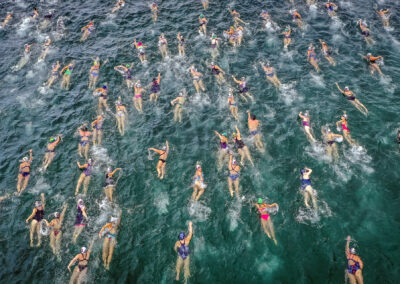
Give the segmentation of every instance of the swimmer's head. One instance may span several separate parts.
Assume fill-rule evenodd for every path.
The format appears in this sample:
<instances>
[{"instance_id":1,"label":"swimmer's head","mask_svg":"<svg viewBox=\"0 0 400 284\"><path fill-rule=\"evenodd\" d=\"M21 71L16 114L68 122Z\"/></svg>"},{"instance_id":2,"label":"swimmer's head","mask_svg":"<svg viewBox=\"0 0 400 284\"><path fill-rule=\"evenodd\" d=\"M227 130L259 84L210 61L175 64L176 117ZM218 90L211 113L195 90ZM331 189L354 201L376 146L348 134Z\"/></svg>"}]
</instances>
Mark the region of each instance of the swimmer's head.
<instances>
[{"instance_id":1,"label":"swimmer's head","mask_svg":"<svg viewBox=\"0 0 400 284\"><path fill-rule=\"evenodd\" d=\"M142 46L142 43L140 42L138 42L138 46Z\"/></svg>"},{"instance_id":2,"label":"swimmer's head","mask_svg":"<svg viewBox=\"0 0 400 284\"><path fill-rule=\"evenodd\" d=\"M262 10L262 14L263 12L264 14L268 12L266 10Z\"/></svg>"},{"instance_id":3,"label":"swimmer's head","mask_svg":"<svg viewBox=\"0 0 400 284\"><path fill-rule=\"evenodd\" d=\"M161 33L161 36L159 37L164 38L165 37L164 33Z\"/></svg>"},{"instance_id":4,"label":"swimmer's head","mask_svg":"<svg viewBox=\"0 0 400 284\"><path fill-rule=\"evenodd\" d=\"M118 100L114 103L119 106L123 104L120 102L122 101Z\"/></svg>"},{"instance_id":5,"label":"swimmer's head","mask_svg":"<svg viewBox=\"0 0 400 284\"><path fill-rule=\"evenodd\" d=\"M185 238L185 234L184 233L180 233L178 237L179 240L184 240Z\"/></svg>"},{"instance_id":6,"label":"swimmer's head","mask_svg":"<svg viewBox=\"0 0 400 284\"><path fill-rule=\"evenodd\" d=\"M348 118L347 114L343 114L342 117L342 118L347 119Z\"/></svg>"},{"instance_id":7,"label":"swimmer's head","mask_svg":"<svg viewBox=\"0 0 400 284\"><path fill-rule=\"evenodd\" d=\"M182 97L183 95L183 93L181 91L179 94L179 97Z\"/></svg>"},{"instance_id":8,"label":"swimmer's head","mask_svg":"<svg viewBox=\"0 0 400 284\"><path fill-rule=\"evenodd\" d=\"M55 212L54 214L55 218L60 218L60 213L59 212Z\"/></svg>"},{"instance_id":9,"label":"swimmer's head","mask_svg":"<svg viewBox=\"0 0 400 284\"><path fill-rule=\"evenodd\" d=\"M94 61L93 64L94 66L95 64L95 66L99 64L99 62L98 61Z\"/></svg>"},{"instance_id":10,"label":"swimmer's head","mask_svg":"<svg viewBox=\"0 0 400 284\"><path fill-rule=\"evenodd\" d=\"M241 77L241 80L244 81L245 81L245 77Z\"/></svg>"},{"instance_id":11,"label":"swimmer's head","mask_svg":"<svg viewBox=\"0 0 400 284\"><path fill-rule=\"evenodd\" d=\"M200 18L204 18L204 15L202 14L200 14Z\"/></svg>"},{"instance_id":12,"label":"swimmer's head","mask_svg":"<svg viewBox=\"0 0 400 284\"><path fill-rule=\"evenodd\" d=\"M331 129L329 128L325 131L327 131L327 133L331 133Z\"/></svg>"},{"instance_id":13,"label":"swimmer's head","mask_svg":"<svg viewBox=\"0 0 400 284\"><path fill-rule=\"evenodd\" d=\"M78 200L78 205L81 206L85 205L84 204L83 200L81 199Z\"/></svg>"},{"instance_id":14,"label":"swimmer's head","mask_svg":"<svg viewBox=\"0 0 400 284\"><path fill-rule=\"evenodd\" d=\"M308 50L312 51L310 50L312 50L312 46L310 45L308 48Z\"/></svg>"},{"instance_id":15,"label":"swimmer's head","mask_svg":"<svg viewBox=\"0 0 400 284\"><path fill-rule=\"evenodd\" d=\"M223 132L222 135L223 136L227 137L227 133L225 132Z\"/></svg>"},{"instance_id":16,"label":"swimmer's head","mask_svg":"<svg viewBox=\"0 0 400 284\"><path fill-rule=\"evenodd\" d=\"M89 25L93 25L93 22L91 21L90 20Z\"/></svg>"},{"instance_id":17,"label":"swimmer's head","mask_svg":"<svg viewBox=\"0 0 400 284\"><path fill-rule=\"evenodd\" d=\"M130 68L130 64L126 64L126 68Z\"/></svg>"},{"instance_id":18,"label":"swimmer's head","mask_svg":"<svg viewBox=\"0 0 400 284\"><path fill-rule=\"evenodd\" d=\"M51 137L49 141L51 143L57 140L55 139L57 138L52 137Z\"/></svg>"},{"instance_id":19,"label":"swimmer's head","mask_svg":"<svg viewBox=\"0 0 400 284\"><path fill-rule=\"evenodd\" d=\"M211 66L215 66L214 62L211 62Z\"/></svg>"},{"instance_id":20,"label":"swimmer's head","mask_svg":"<svg viewBox=\"0 0 400 284\"><path fill-rule=\"evenodd\" d=\"M262 204L263 201L262 198L258 198L258 204Z\"/></svg>"},{"instance_id":21,"label":"swimmer's head","mask_svg":"<svg viewBox=\"0 0 400 284\"><path fill-rule=\"evenodd\" d=\"M117 223L118 219L119 218L114 217L110 217L110 223Z\"/></svg>"},{"instance_id":22,"label":"swimmer's head","mask_svg":"<svg viewBox=\"0 0 400 284\"><path fill-rule=\"evenodd\" d=\"M232 164L236 165L237 163L236 159L233 159L232 162Z\"/></svg>"},{"instance_id":23,"label":"swimmer's head","mask_svg":"<svg viewBox=\"0 0 400 284\"><path fill-rule=\"evenodd\" d=\"M256 115L253 114L252 116L252 120L256 120Z\"/></svg>"},{"instance_id":24,"label":"swimmer's head","mask_svg":"<svg viewBox=\"0 0 400 284\"><path fill-rule=\"evenodd\" d=\"M42 206L42 202L40 201L36 201L35 203L35 207L39 207Z\"/></svg>"},{"instance_id":25,"label":"swimmer's head","mask_svg":"<svg viewBox=\"0 0 400 284\"><path fill-rule=\"evenodd\" d=\"M233 94L230 92L229 91L228 97L233 97Z\"/></svg>"},{"instance_id":26,"label":"swimmer's head","mask_svg":"<svg viewBox=\"0 0 400 284\"><path fill-rule=\"evenodd\" d=\"M351 248L350 251L351 254L356 254L356 252L355 248Z\"/></svg>"},{"instance_id":27,"label":"swimmer's head","mask_svg":"<svg viewBox=\"0 0 400 284\"><path fill-rule=\"evenodd\" d=\"M105 90L108 88L106 84L104 84L102 88Z\"/></svg>"},{"instance_id":28,"label":"swimmer's head","mask_svg":"<svg viewBox=\"0 0 400 284\"><path fill-rule=\"evenodd\" d=\"M345 86L344 89L345 91L349 91L349 87L347 86Z\"/></svg>"},{"instance_id":29,"label":"swimmer's head","mask_svg":"<svg viewBox=\"0 0 400 284\"><path fill-rule=\"evenodd\" d=\"M289 30L289 28L287 26L285 29L285 32L288 32Z\"/></svg>"},{"instance_id":30,"label":"swimmer's head","mask_svg":"<svg viewBox=\"0 0 400 284\"><path fill-rule=\"evenodd\" d=\"M113 172L112 171L112 170L109 166L107 169L108 174L109 173Z\"/></svg>"},{"instance_id":31,"label":"swimmer's head","mask_svg":"<svg viewBox=\"0 0 400 284\"><path fill-rule=\"evenodd\" d=\"M309 115L307 111L306 113L305 111L304 116L308 117Z\"/></svg>"},{"instance_id":32,"label":"swimmer's head","mask_svg":"<svg viewBox=\"0 0 400 284\"><path fill-rule=\"evenodd\" d=\"M371 53L367 53L368 58L369 57L373 55Z\"/></svg>"},{"instance_id":33,"label":"swimmer's head","mask_svg":"<svg viewBox=\"0 0 400 284\"><path fill-rule=\"evenodd\" d=\"M88 131L88 130L87 126L84 126L80 129L83 131Z\"/></svg>"},{"instance_id":34,"label":"swimmer's head","mask_svg":"<svg viewBox=\"0 0 400 284\"><path fill-rule=\"evenodd\" d=\"M199 164L197 164L196 167L196 169L201 169L201 165Z\"/></svg>"},{"instance_id":35,"label":"swimmer's head","mask_svg":"<svg viewBox=\"0 0 400 284\"><path fill-rule=\"evenodd\" d=\"M89 165L93 164L93 161L90 157L88 160L88 164L91 164Z\"/></svg>"},{"instance_id":36,"label":"swimmer's head","mask_svg":"<svg viewBox=\"0 0 400 284\"><path fill-rule=\"evenodd\" d=\"M81 254L85 254L87 252L87 248L86 247L82 247L81 250Z\"/></svg>"},{"instance_id":37,"label":"swimmer's head","mask_svg":"<svg viewBox=\"0 0 400 284\"><path fill-rule=\"evenodd\" d=\"M166 150L167 149L166 145L163 145L162 148L162 150Z\"/></svg>"},{"instance_id":38,"label":"swimmer's head","mask_svg":"<svg viewBox=\"0 0 400 284\"><path fill-rule=\"evenodd\" d=\"M23 157L22 161L24 162L28 162L28 157Z\"/></svg>"},{"instance_id":39,"label":"swimmer's head","mask_svg":"<svg viewBox=\"0 0 400 284\"><path fill-rule=\"evenodd\" d=\"M300 171L302 175L306 172L306 169L301 169Z\"/></svg>"},{"instance_id":40,"label":"swimmer's head","mask_svg":"<svg viewBox=\"0 0 400 284\"><path fill-rule=\"evenodd\" d=\"M216 39L217 37L214 33L212 36L212 39Z\"/></svg>"},{"instance_id":41,"label":"swimmer's head","mask_svg":"<svg viewBox=\"0 0 400 284\"><path fill-rule=\"evenodd\" d=\"M136 86L137 88L141 88L141 84L139 83L137 83Z\"/></svg>"}]
</instances>

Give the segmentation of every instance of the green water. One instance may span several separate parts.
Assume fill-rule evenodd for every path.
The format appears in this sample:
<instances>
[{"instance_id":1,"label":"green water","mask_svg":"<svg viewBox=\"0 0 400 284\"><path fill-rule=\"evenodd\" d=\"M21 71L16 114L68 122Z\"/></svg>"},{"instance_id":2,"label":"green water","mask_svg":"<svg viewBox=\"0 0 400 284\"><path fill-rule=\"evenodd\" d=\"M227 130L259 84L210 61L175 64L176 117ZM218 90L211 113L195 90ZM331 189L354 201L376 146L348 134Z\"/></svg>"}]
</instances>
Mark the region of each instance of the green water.
<instances>
[{"instance_id":1,"label":"green water","mask_svg":"<svg viewBox=\"0 0 400 284\"><path fill-rule=\"evenodd\" d=\"M53 23L63 15L68 37L57 40L53 29L39 31L36 23L25 20L34 5L28 1L8 1L1 3L0 19L4 19L6 10L14 11L14 20L0 32L0 95L1 195L14 192L19 161L32 147L34 156L31 179L25 193L2 201L0 209L0 256L1 262L0 281L6 283L66 283L71 278L66 266L83 245L87 246L112 214L122 209L122 220L110 272L104 269L101 260L102 241L96 241L89 267L89 283L170 283L174 281L176 253L172 250L179 233L187 230L187 221L193 220L194 235L191 244L191 283L344 283L346 262L344 250L346 236L351 235L364 265L364 283L398 283L400 274L396 264L400 257L399 246L398 174L399 148L395 140L398 125L399 23L395 16L391 18L392 29L385 30L373 9L376 1L339 1L339 20L332 21L322 8L311 8L296 0L296 6L306 22L306 29L293 31L293 44L284 52L280 31L264 31L258 16L263 8L267 9L273 20L281 26L292 23L288 10L294 7L289 1L212 1L205 15L209 20L208 31L219 35L233 23L226 7L236 8L247 23L242 46L235 49L224 42L215 62L230 75L245 76L256 103L247 103L237 98L241 119L238 125L255 161L255 168L243 166L241 178L241 199L231 198L227 186L227 170L217 171L216 158L219 142L213 131L232 133L236 123L231 116L226 101L231 80L219 87L208 68L211 59L208 39L197 34L197 16L203 11L200 1L162 1L157 24L152 24L150 11L144 2L128 2L116 17L108 15L115 2L43 1L37 6L42 15L49 9L56 9ZM98 86L106 81L110 88L110 106L120 95L129 112L126 136L120 137L114 117L107 113L102 147L92 148L90 154L97 163L86 198L89 223L74 246L71 241L76 211L75 186L80 173L76 166L78 159L76 129L84 122L90 123L96 116L97 100L87 88L89 68L95 55L102 59ZM40 249L29 247L29 229L25 221L42 191L47 195L45 218L50 219L53 212L60 211L65 201L69 206L64 220L61 263L52 254L46 237ZM309 109L316 138L321 141L319 128L328 124L336 133L334 124L344 110L348 113L352 136L363 148L357 151L344 143L339 144L340 161L329 163L321 144L312 147L306 139L297 114ZM134 62L133 76L147 85L159 71L162 75L160 100L151 104L145 95L143 115L138 114L121 75L113 70L113 66ZM278 247L262 232L258 215L250 204L260 197L279 204L280 211L272 217L278 241ZM65 65L74 59L76 63L69 91L61 90L57 81L51 89L41 87L49 75L51 65L58 60ZM317 190L320 208L317 213L306 210L299 189L299 170L305 166L312 168L313 187ZM257 152L247 134L247 108L262 122L262 133L267 151L263 154ZM171 145L165 181L158 180L155 170L157 156L149 160L147 147L160 148L166 139ZM105 169L109 166L123 168L123 174L118 183L113 206L106 202L103 187ZM55 160L44 174L39 171L48 138L58 133L63 133L63 142L58 146ZM202 163L207 189L198 203L191 202L191 178L194 174L196 161ZM189 92L182 124L174 123L170 102L184 88ZM371 76L360 55L368 52L384 56L383 77ZM336 81L351 88L370 112L365 118L335 88ZM278 91L266 81L258 64L259 60L269 60L284 85ZM204 75L206 92L196 96L189 70L193 63ZM149 63L142 66L130 44L135 37L148 46ZM356 24L358 18L366 19L377 43L372 46L366 45ZM9 70L22 56L24 43L33 43L31 61L16 73ZM306 59L306 50L311 41L316 46L322 73L316 74ZM321 55L318 41L321 37L327 42L338 65L332 68ZM171 56L163 61L157 49L158 37L162 31L167 37ZM36 63L42 43L48 35L55 39L45 62ZM79 42L80 28L93 19L97 30L83 43ZM177 57L176 34L179 30L187 39L186 58ZM400 13L397 1L378 1L378 8L391 7L393 16Z\"/></svg>"}]
</instances>

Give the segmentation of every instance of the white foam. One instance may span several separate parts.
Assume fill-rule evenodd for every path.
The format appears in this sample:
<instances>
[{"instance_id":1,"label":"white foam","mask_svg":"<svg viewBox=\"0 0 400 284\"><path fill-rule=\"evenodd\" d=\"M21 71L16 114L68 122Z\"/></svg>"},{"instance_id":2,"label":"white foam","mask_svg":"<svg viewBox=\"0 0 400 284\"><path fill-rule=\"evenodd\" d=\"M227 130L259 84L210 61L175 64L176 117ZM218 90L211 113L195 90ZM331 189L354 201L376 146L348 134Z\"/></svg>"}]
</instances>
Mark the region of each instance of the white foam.
<instances>
[{"instance_id":1,"label":"white foam","mask_svg":"<svg viewBox=\"0 0 400 284\"><path fill-rule=\"evenodd\" d=\"M169 204L169 197L167 193L165 192L161 192L157 194L157 197L154 202L154 205L157 209L159 213L160 214L164 214L168 213L168 208L167 208Z\"/></svg>"},{"instance_id":2,"label":"white foam","mask_svg":"<svg viewBox=\"0 0 400 284\"><path fill-rule=\"evenodd\" d=\"M211 212L211 209L200 202L198 201L190 202L188 209L189 215L193 217L196 221L203 222L207 220Z\"/></svg>"}]
</instances>

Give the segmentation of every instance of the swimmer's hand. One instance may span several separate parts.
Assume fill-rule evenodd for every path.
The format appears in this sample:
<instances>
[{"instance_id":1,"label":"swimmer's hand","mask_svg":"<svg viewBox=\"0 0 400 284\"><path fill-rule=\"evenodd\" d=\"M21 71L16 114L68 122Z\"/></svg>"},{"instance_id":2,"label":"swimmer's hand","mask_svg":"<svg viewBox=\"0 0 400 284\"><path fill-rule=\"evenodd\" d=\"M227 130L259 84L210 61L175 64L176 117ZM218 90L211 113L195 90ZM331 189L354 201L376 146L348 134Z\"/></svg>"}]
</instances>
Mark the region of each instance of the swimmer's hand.
<instances>
[{"instance_id":1,"label":"swimmer's hand","mask_svg":"<svg viewBox=\"0 0 400 284\"><path fill-rule=\"evenodd\" d=\"M347 241L351 241L351 236L347 236L347 240L346 238Z\"/></svg>"}]
</instances>

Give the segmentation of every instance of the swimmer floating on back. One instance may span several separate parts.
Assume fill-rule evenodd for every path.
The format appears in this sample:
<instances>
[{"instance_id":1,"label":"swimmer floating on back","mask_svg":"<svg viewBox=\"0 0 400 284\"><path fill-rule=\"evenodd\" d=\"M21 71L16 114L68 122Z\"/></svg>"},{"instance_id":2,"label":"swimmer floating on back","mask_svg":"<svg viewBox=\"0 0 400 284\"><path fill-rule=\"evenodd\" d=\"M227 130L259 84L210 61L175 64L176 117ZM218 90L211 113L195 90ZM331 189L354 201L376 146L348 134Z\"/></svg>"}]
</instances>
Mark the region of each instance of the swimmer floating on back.
<instances>
[{"instance_id":1,"label":"swimmer floating on back","mask_svg":"<svg viewBox=\"0 0 400 284\"><path fill-rule=\"evenodd\" d=\"M298 13L297 9L294 9L291 13L292 17L292 21L297 24L298 28L303 29L304 27L302 20L302 18L300 14Z\"/></svg>"},{"instance_id":2,"label":"swimmer floating on back","mask_svg":"<svg viewBox=\"0 0 400 284\"><path fill-rule=\"evenodd\" d=\"M225 159L229 154L229 150L227 134L228 133L224 132L221 135L219 132L215 131L213 132L217 135L220 140L219 145L220 145L218 153L218 169L219 171L222 167L223 163Z\"/></svg>"},{"instance_id":3,"label":"swimmer floating on back","mask_svg":"<svg viewBox=\"0 0 400 284\"><path fill-rule=\"evenodd\" d=\"M115 116L117 120L117 126L121 136L124 136L126 119L127 114L128 114L125 106L122 104L121 97L118 97L118 99L115 103L115 108L116 112Z\"/></svg>"},{"instance_id":4,"label":"swimmer floating on back","mask_svg":"<svg viewBox=\"0 0 400 284\"><path fill-rule=\"evenodd\" d=\"M328 1L325 5L325 7L329 16L332 18L335 16L336 16L336 12L338 8L338 6L334 3L329 0Z\"/></svg>"},{"instance_id":5,"label":"swimmer floating on back","mask_svg":"<svg viewBox=\"0 0 400 284\"><path fill-rule=\"evenodd\" d=\"M178 52L179 56L185 56L185 40L183 36L182 36L180 32L179 31L177 35L178 43Z\"/></svg>"},{"instance_id":6,"label":"swimmer floating on back","mask_svg":"<svg viewBox=\"0 0 400 284\"><path fill-rule=\"evenodd\" d=\"M276 74L276 72L274 68L270 66L270 63L268 62L267 61L265 65L264 63L260 61L260 64L263 69L265 73L266 79L270 82L277 88L279 88L281 84L281 83Z\"/></svg>"},{"instance_id":7,"label":"swimmer floating on back","mask_svg":"<svg viewBox=\"0 0 400 284\"><path fill-rule=\"evenodd\" d=\"M88 153L89 149L90 137L92 134L88 129L86 125L87 124L84 124L78 128L78 133L80 137L80 141L78 145L78 153L80 157L83 157L82 152L83 152L85 158L88 159Z\"/></svg>"},{"instance_id":8,"label":"swimmer floating on back","mask_svg":"<svg viewBox=\"0 0 400 284\"><path fill-rule=\"evenodd\" d=\"M58 70L61 66L59 61L57 61L57 63L52 65L52 69L51 74L48 80L45 84L46 87L51 87L55 80L58 78L59 74Z\"/></svg>"},{"instance_id":9,"label":"swimmer floating on back","mask_svg":"<svg viewBox=\"0 0 400 284\"><path fill-rule=\"evenodd\" d=\"M19 196L26 188L27 187L31 172L31 165L33 157L32 156L32 149L30 149L29 152L29 159L28 157L24 157L21 162L19 166L18 180L17 183L17 192Z\"/></svg>"},{"instance_id":10,"label":"swimmer floating on back","mask_svg":"<svg viewBox=\"0 0 400 284\"><path fill-rule=\"evenodd\" d=\"M299 116L302 120L302 124L305 132L310 143L314 143L317 142L312 133L311 125L310 120L310 118L308 112L307 112L303 114L303 112L301 112L300 111Z\"/></svg>"},{"instance_id":11,"label":"swimmer floating on back","mask_svg":"<svg viewBox=\"0 0 400 284\"><path fill-rule=\"evenodd\" d=\"M254 136L254 142L257 149L262 153L265 151L263 142L262 142L261 138L261 134L259 128L260 124L259 120L256 119L256 115L251 115L250 111L249 110L247 111L248 115L248 124L249 132L251 136Z\"/></svg>"},{"instance_id":12,"label":"swimmer floating on back","mask_svg":"<svg viewBox=\"0 0 400 284\"><path fill-rule=\"evenodd\" d=\"M228 170L229 168L228 183L229 191L232 198L234 195L233 186L234 186L237 198L238 196L239 198L239 191L240 171L240 167L241 166L237 165L237 161L232 157L232 154L229 155L229 159Z\"/></svg>"},{"instance_id":13,"label":"swimmer floating on back","mask_svg":"<svg viewBox=\"0 0 400 284\"><path fill-rule=\"evenodd\" d=\"M332 133L330 129L328 128L326 129L322 128L321 131L322 137L325 145L325 149L328 156L328 157L334 161L337 161L339 157L337 145L335 145L339 142L342 142L343 138L343 136L341 135Z\"/></svg>"},{"instance_id":14,"label":"swimmer floating on back","mask_svg":"<svg viewBox=\"0 0 400 284\"><path fill-rule=\"evenodd\" d=\"M3 26L3 28L7 25L9 21L11 21L13 16L12 13L13 12L7 12L7 15L5 19L1 25L2 28Z\"/></svg>"},{"instance_id":15,"label":"swimmer floating on back","mask_svg":"<svg viewBox=\"0 0 400 284\"><path fill-rule=\"evenodd\" d=\"M79 199L77 202L77 212L75 221L73 237L72 240L73 244L76 244L77 239L85 227L87 223L88 217L86 211L86 207L82 199Z\"/></svg>"},{"instance_id":16,"label":"swimmer floating on back","mask_svg":"<svg viewBox=\"0 0 400 284\"><path fill-rule=\"evenodd\" d=\"M76 263L78 260L78 264L74 269L70 279L69 284L75 284L75 283L79 284L87 280L87 272L88 262L93 245L93 240L88 249L86 247L82 247L81 249L81 253L76 255L71 261L67 267L70 272L72 272L71 271L70 267Z\"/></svg>"},{"instance_id":17,"label":"swimmer floating on back","mask_svg":"<svg viewBox=\"0 0 400 284\"><path fill-rule=\"evenodd\" d=\"M165 146L163 146L161 150L153 148L148 148L148 150L151 150L159 154L160 156L157 164L157 168L158 177L159 179L163 179L165 176L165 172L166 162L169 152L169 145L167 140Z\"/></svg>"},{"instance_id":18,"label":"swimmer floating on back","mask_svg":"<svg viewBox=\"0 0 400 284\"><path fill-rule=\"evenodd\" d=\"M130 64L126 64L125 66L121 65L115 66L114 69L115 70L122 74L124 76L126 85L127 85L128 89L130 89L134 86L132 74L133 65L132 63Z\"/></svg>"},{"instance_id":19,"label":"swimmer floating on back","mask_svg":"<svg viewBox=\"0 0 400 284\"><path fill-rule=\"evenodd\" d=\"M365 115L369 114L368 113L368 109L356 98L354 93L348 89L350 88L346 86L345 85L344 90L341 89L337 82L336 81L336 85L338 89L358 110Z\"/></svg>"},{"instance_id":20,"label":"swimmer floating on back","mask_svg":"<svg viewBox=\"0 0 400 284\"><path fill-rule=\"evenodd\" d=\"M159 96L159 93L161 89L160 86L161 79L161 75L159 72L157 78L153 78L152 80L151 87L150 101L157 101Z\"/></svg>"},{"instance_id":21,"label":"swimmer floating on back","mask_svg":"<svg viewBox=\"0 0 400 284\"><path fill-rule=\"evenodd\" d=\"M212 73L217 79L218 84L221 84L226 81L225 80L224 76L223 76L225 73L220 67L213 62L211 62L211 71Z\"/></svg>"},{"instance_id":22,"label":"swimmer floating on back","mask_svg":"<svg viewBox=\"0 0 400 284\"><path fill-rule=\"evenodd\" d=\"M106 83L104 83L102 87L94 90L93 93L94 96L98 96L98 113L102 113L104 111L109 111L109 107L107 103L108 99L108 91L109 91L108 87Z\"/></svg>"},{"instance_id":23,"label":"swimmer floating on back","mask_svg":"<svg viewBox=\"0 0 400 284\"><path fill-rule=\"evenodd\" d=\"M245 77L241 77L241 80L237 80L235 76L232 75L232 79L233 79L235 83L239 85L239 93L242 98L247 102L247 97L246 99L245 95L253 101L255 100L248 90L247 83L247 82L245 79Z\"/></svg>"},{"instance_id":24,"label":"swimmer floating on back","mask_svg":"<svg viewBox=\"0 0 400 284\"><path fill-rule=\"evenodd\" d=\"M117 168L114 170L110 169L112 168L107 168L107 172L105 175L105 181L104 188L105 194L111 203L112 201L113 203L113 192L115 191L116 183L118 183L114 181L114 174L118 171L119 171L119 175L118 179L121 175L122 170L121 168Z\"/></svg>"},{"instance_id":25,"label":"swimmer floating on back","mask_svg":"<svg viewBox=\"0 0 400 284\"><path fill-rule=\"evenodd\" d=\"M373 44L376 42L372 39L371 35L371 32L369 28L367 27L367 23L362 21L363 20L359 19L358 23L361 30L361 32L367 44Z\"/></svg>"},{"instance_id":26,"label":"swimmer floating on back","mask_svg":"<svg viewBox=\"0 0 400 284\"><path fill-rule=\"evenodd\" d=\"M50 246L53 252L58 258L60 260L61 260L60 251L62 232L61 227L62 229L62 223L64 219L65 213L67 208L67 204L64 204L61 214L59 212L55 212L54 215L55 218L49 222L46 221L47 225L47 226L51 228L50 239Z\"/></svg>"},{"instance_id":27,"label":"swimmer floating on back","mask_svg":"<svg viewBox=\"0 0 400 284\"><path fill-rule=\"evenodd\" d=\"M312 44L313 43L310 43L308 49L307 54L307 58L311 65L315 68L316 72L319 72L320 70L318 63L319 60L318 59L316 55L315 50Z\"/></svg>"},{"instance_id":28,"label":"swimmer floating on back","mask_svg":"<svg viewBox=\"0 0 400 284\"><path fill-rule=\"evenodd\" d=\"M288 46L289 46L291 42L291 31L292 31L289 25L287 27L286 25L284 32L281 33L284 35L283 44L284 42L284 47L286 50Z\"/></svg>"},{"instance_id":29,"label":"swimmer floating on back","mask_svg":"<svg viewBox=\"0 0 400 284\"><path fill-rule=\"evenodd\" d=\"M98 78L99 77L100 61L99 57L98 57L94 60L93 64L90 69L89 74L89 83L88 88L91 89L95 89Z\"/></svg>"},{"instance_id":30,"label":"swimmer floating on back","mask_svg":"<svg viewBox=\"0 0 400 284\"><path fill-rule=\"evenodd\" d=\"M203 77L203 74L200 72L198 72L197 68L193 67L195 66L193 64L190 68L190 71L192 75L193 79L193 83L195 87L197 93L199 93L201 88L204 93L205 89L202 79Z\"/></svg>"},{"instance_id":31,"label":"swimmer floating on back","mask_svg":"<svg viewBox=\"0 0 400 284\"><path fill-rule=\"evenodd\" d=\"M140 42L137 42L135 38L133 43L138 52L138 56L141 62L142 63L146 61L146 54L145 49L148 47L142 44L144 43Z\"/></svg>"},{"instance_id":32,"label":"swimmer floating on back","mask_svg":"<svg viewBox=\"0 0 400 284\"><path fill-rule=\"evenodd\" d=\"M159 10L157 5L154 1L151 5L149 5L150 10L151 8L152 18L154 23L156 22Z\"/></svg>"},{"instance_id":33,"label":"swimmer floating on back","mask_svg":"<svg viewBox=\"0 0 400 284\"><path fill-rule=\"evenodd\" d=\"M277 203L269 204L264 203L262 199L258 197L258 202L253 205L257 208L259 214L260 214L261 225L263 230L267 235L268 237L274 241L275 245L277 245L277 241L275 235L273 224L271 218L272 217L268 214L271 209L269 208L279 208Z\"/></svg>"},{"instance_id":34,"label":"swimmer floating on back","mask_svg":"<svg viewBox=\"0 0 400 284\"><path fill-rule=\"evenodd\" d=\"M70 85L70 79L72 72L74 68L74 61L71 61L67 66L63 67L61 71L60 70L60 75L63 74L63 76L61 84L61 89L63 89L68 90Z\"/></svg>"},{"instance_id":35,"label":"swimmer floating on back","mask_svg":"<svg viewBox=\"0 0 400 284\"><path fill-rule=\"evenodd\" d=\"M316 196L317 196L316 192L312 187L310 177L312 170L309 168L305 167L305 168L300 170L301 176L301 192L304 197L304 201L306 208L310 208L309 200L310 201L311 200L313 205L313 209L317 211L317 200Z\"/></svg>"},{"instance_id":36,"label":"swimmer floating on back","mask_svg":"<svg viewBox=\"0 0 400 284\"><path fill-rule=\"evenodd\" d=\"M200 35L206 35L207 33L207 25L208 21L205 17L204 14L200 14L199 19L199 31Z\"/></svg>"},{"instance_id":37,"label":"swimmer floating on back","mask_svg":"<svg viewBox=\"0 0 400 284\"><path fill-rule=\"evenodd\" d=\"M93 144L94 146L98 145L97 146L101 145L102 141L103 129L104 117L101 115L99 115L91 124L91 126L93 130Z\"/></svg>"},{"instance_id":38,"label":"swimmer floating on back","mask_svg":"<svg viewBox=\"0 0 400 284\"><path fill-rule=\"evenodd\" d=\"M388 9L385 10L381 9L379 11L376 9L374 10L377 12L381 19L383 23L384 27L389 27L390 25L389 21L390 15L390 10Z\"/></svg>"},{"instance_id":39,"label":"swimmer floating on back","mask_svg":"<svg viewBox=\"0 0 400 284\"><path fill-rule=\"evenodd\" d=\"M139 113L143 113L142 99L144 92L144 90L141 84L139 79L135 84L134 87L134 95L133 100L134 106Z\"/></svg>"},{"instance_id":40,"label":"swimmer floating on back","mask_svg":"<svg viewBox=\"0 0 400 284\"><path fill-rule=\"evenodd\" d=\"M164 34L165 33L161 33L159 39L158 43L159 49L163 60L168 54L168 42Z\"/></svg>"},{"instance_id":41,"label":"swimmer floating on back","mask_svg":"<svg viewBox=\"0 0 400 284\"><path fill-rule=\"evenodd\" d=\"M238 107L235 101L233 90L232 88L229 88L228 101L229 107L232 115L235 119L235 120L239 121L238 108Z\"/></svg>"},{"instance_id":42,"label":"swimmer floating on back","mask_svg":"<svg viewBox=\"0 0 400 284\"><path fill-rule=\"evenodd\" d=\"M204 10L207 10L209 5L209 0L201 0L201 2L203 6Z\"/></svg>"},{"instance_id":43,"label":"swimmer floating on back","mask_svg":"<svg viewBox=\"0 0 400 284\"><path fill-rule=\"evenodd\" d=\"M111 13L113 13L113 14L117 12L123 7L125 6L125 1L123 0L117 0L117 1L114 7L112 8Z\"/></svg>"}]
</instances>

